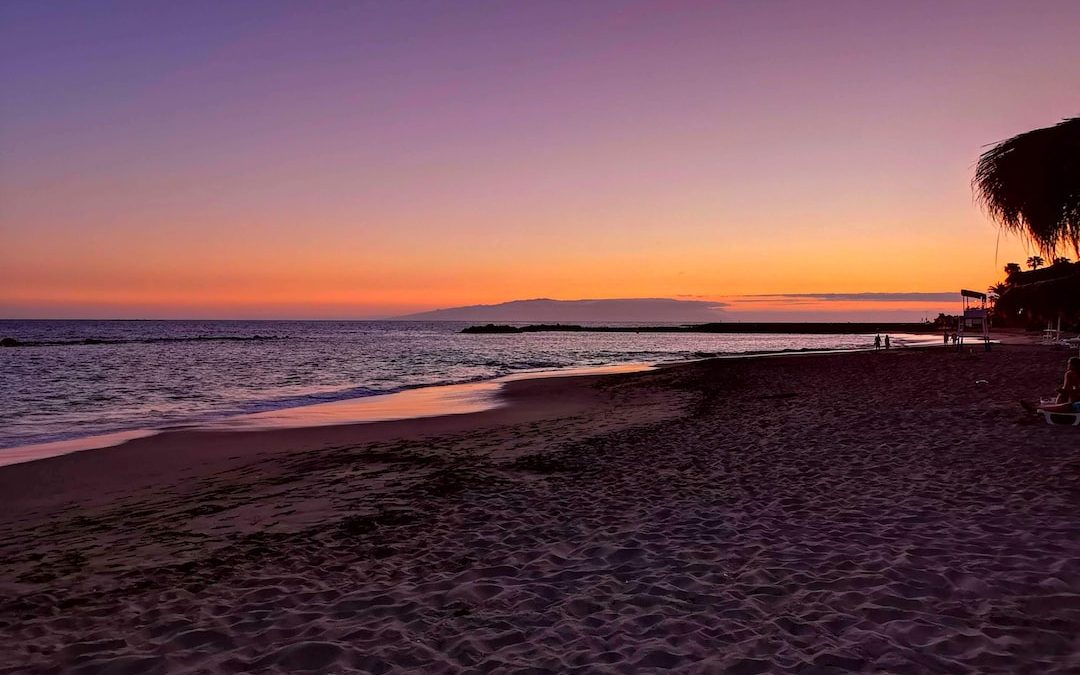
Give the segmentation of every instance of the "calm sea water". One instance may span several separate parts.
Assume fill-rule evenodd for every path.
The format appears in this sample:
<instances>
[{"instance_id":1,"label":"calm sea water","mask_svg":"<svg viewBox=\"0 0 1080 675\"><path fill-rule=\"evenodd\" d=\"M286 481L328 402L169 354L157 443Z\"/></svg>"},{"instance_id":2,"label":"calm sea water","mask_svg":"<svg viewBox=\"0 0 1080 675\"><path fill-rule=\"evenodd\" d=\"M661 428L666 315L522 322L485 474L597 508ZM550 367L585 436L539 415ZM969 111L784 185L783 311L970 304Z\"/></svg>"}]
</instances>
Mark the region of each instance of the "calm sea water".
<instances>
[{"instance_id":1,"label":"calm sea water","mask_svg":"<svg viewBox=\"0 0 1080 675\"><path fill-rule=\"evenodd\" d=\"M820 349L866 347L873 338L855 335L713 335L638 333L536 333L513 335L464 335L459 332L467 323L446 322L164 321L0 321L0 335L33 345L0 349L0 449L134 429L155 429L210 421L228 416L394 392L407 388L484 380L518 372L625 363L675 361L711 355L807 348Z\"/></svg>"}]
</instances>

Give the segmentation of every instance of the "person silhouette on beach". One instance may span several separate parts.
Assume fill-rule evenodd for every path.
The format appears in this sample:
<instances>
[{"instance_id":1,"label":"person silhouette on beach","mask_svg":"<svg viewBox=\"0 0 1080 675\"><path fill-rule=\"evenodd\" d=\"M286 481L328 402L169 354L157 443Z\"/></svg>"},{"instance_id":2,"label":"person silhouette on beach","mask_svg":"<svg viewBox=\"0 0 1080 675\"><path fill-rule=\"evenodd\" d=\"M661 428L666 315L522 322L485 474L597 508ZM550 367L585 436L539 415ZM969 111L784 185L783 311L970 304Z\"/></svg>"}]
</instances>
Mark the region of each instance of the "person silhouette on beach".
<instances>
[{"instance_id":1,"label":"person silhouette on beach","mask_svg":"<svg viewBox=\"0 0 1080 675\"><path fill-rule=\"evenodd\" d=\"M884 339L884 347L887 351L891 348L891 343L890 338L887 334Z\"/></svg>"},{"instance_id":2,"label":"person silhouette on beach","mask_svg":"<svg viewBox=\"0 0 1080 675\"><path fill-rule=\"evenodd\" d=\"M875 338L874 343L874 347L875 351L880 350L881 346L881 337L882 336L878 335Z\"/></svg>"},{"instance_id":3,"label":"person silhouette on beach","mask_svg":"<svg viewBox=\"0 0 1080 675\"><path fill-rule=\"evenodd\" d=\"M1021 405L1030 412L1035 412L1040 409L1047 412L1063 413L1080 412L1080 357L1072 357L1068 359L1062 386L1057 391L1056 403L1048 405L1037 406L1033 403L1021 400Z\"/></svg>"}]
</instances>

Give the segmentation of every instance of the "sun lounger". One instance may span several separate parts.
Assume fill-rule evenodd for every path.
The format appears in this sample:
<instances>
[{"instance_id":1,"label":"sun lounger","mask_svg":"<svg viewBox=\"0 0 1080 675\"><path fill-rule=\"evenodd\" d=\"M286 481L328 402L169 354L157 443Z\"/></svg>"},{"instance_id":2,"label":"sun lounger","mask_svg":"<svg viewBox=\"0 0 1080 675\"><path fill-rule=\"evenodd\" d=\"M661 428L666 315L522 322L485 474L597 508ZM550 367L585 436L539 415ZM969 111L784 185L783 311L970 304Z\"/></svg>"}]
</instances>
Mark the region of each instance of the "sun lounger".
<instances>
[{"instance_id":1,"label":"sun lounger","mask_svg":"<svg viewBox=\"0 0 1080 675\"><path fill-rule=\"evenodd\" d=\"M1066 412L1049 412L1040 408L1037 412L1043 414L1045 419L1048 424L1080 426L1080 412L1064 413Z\"/></svg>"}]
</instances>

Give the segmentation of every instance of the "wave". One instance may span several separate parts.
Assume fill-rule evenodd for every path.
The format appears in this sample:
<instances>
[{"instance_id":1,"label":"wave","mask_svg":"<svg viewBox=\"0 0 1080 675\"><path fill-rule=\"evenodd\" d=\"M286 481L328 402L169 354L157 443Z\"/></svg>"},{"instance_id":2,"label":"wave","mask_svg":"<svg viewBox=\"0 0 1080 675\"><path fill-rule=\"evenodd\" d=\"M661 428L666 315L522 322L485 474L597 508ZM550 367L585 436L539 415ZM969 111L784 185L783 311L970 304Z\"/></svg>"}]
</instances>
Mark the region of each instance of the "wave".
<instances>
[{"instance_id":1,"label":"wave","mask_svg":"<svg viewBox=\"0 0 1080 675\"><path fill-rule=\"evenodd\" d=\"M515 373L613 365L628 362L658 363L810 348L855 348L859 336L668 336L582 333L556 340L504 342L477 341L459 334L457 324L417 331L413 326L339 330L336 324L280 322L242 326L224 322L169 324L165 327L105 323L50 326L0 321L3 346L38 348L24 352L12 348L4 365L14 377L0 378L0 396L8 405L0 414L0 448L11 447L137 429L187 427L232 416L396 393L403 390L484 381ZM158 345L112 350L109 345ZM87 345L90 349L60 349Z\"/></svg>"},{"instance_id":2,"label":"wave","mask_svg":"<svg viewBox=\"0 0 1080 675\"><path fill-rule=\"evenodd\" d=\"M19 340L8 337L0 340L0 347L70 346L85 345L145 344L196 342L249 341L272 341L289 339L288 336L273 336L255 335L251 336L192 336L170 337L125 338L95 338L91 337L67 340Z\"/></svg>"},{"instance_id":3,"label":"wave","mask_svg":"<svg viewBox=\"0 0 1080 675\"><path fill-rule=\"evenodd\" d=\"M500 367L488 373L474 376L445 378L424 382L402 384L385 388L355 387L277 397L248 400L213 410L164 418L151 425L134 422L102 425L91 432L83 430L70 430L62 432L29 435L12 444L0 439L0 453L13 447L70 440L107 434L146 430L163 431L195 428L201 425L232 417L393 394L408 390L468 384L489 381L514 373L543 371L557 374L559 370L573 368L574 364L536 360L503 362ZM611 365L605 361L595 365Z\"/></svg>"}]
</instances>

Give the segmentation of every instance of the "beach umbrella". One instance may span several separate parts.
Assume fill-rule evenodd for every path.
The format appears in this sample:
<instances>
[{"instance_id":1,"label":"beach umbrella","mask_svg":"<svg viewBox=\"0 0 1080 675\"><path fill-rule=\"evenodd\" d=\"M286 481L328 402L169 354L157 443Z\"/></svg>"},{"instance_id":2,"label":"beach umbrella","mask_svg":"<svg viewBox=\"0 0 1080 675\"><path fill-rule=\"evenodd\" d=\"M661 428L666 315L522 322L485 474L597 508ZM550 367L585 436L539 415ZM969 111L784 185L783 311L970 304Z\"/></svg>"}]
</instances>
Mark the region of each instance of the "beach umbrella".
<instances>
[{"instance_id":1,"label":"beach umbrella","mask_svg":"<svg viewBox=\"0 0 1080 675\"><path fill-rule=\"evenodd\" d=\"M1027 237L1044 253L1053 256L1059 247L1069 245L1080 254L1080 117L1064 119L1056 125L1023 133L998 143L980 156L972 186L979 200L990 214L1006 231L1015 232Z\"/></svg>"}]
</instances>

